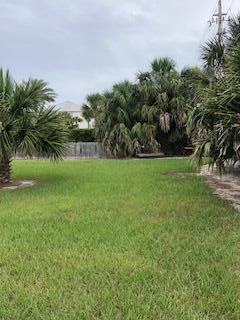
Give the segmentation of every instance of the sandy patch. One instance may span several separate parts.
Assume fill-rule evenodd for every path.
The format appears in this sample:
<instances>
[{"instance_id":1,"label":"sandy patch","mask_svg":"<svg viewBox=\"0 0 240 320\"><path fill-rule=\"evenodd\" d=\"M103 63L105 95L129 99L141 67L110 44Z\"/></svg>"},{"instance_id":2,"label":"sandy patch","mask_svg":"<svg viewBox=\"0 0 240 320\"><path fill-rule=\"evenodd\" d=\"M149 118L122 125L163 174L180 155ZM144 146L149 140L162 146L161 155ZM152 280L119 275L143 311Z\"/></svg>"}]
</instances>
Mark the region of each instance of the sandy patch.
<instances>
[{"instance_id":1,"label":"sandy patch","mask_svg":"<svg viewBox=\"0 0 240 320\"><path fill-rule=\"evenodd\" d=\"M13 181L7 184L1 185L0 186L0 191L9 190L15 190L21 188L31 187L36 185L36 183L34 181L30 180L16 180L18 181Z\"/></svg>"},{"instance_id":2,"label":"sandy patch","mask_svg":"<svg viewBox=\"0 0 240 320\"><path fill-rule=\"evenodd\" d=\"M237 209L240 210L240 168L230 169L226 172L221 175L215 169L211 169L207 166L203 166L199 173L177 172L170 172L165 175L172 176L182 178L193 176L201 176L205 177L208 184L211 187L215 194L228 201Z\"/></svg>"},{"instance_id":3,"label":"sandy patch","mask_svg":"<svg viewBox=\"0 0 240 320\"><path fill-rule=\"evenodd\" d=\"M209 185L213 190L215 194L216 194L224 199L228 200L236 209L240 210L240 172L239 168L230 170L229 171L220 175L219 174L215 169L211 169L210 170L208 166L203 166L199 174L198 175L206 177L206 179Z\"/></svg>"}]
</instances>

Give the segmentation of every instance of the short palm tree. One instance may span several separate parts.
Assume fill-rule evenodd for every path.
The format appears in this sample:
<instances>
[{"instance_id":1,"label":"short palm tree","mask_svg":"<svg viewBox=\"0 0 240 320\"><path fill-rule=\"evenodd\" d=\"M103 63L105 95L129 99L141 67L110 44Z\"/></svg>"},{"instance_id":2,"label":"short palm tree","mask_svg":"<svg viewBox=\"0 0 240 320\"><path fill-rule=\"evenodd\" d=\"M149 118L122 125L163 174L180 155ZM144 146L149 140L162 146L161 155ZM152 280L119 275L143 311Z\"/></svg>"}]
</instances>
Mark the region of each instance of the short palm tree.
<instances>
[{"instance_id":1,"label":"short palm tree","mask_svg":"<svg viewBox=\"0 0 240 320\"><path fill-rule=\"evenodd\" d=\"M124 157L130 155L134 153L131 135L131 131L132 123L131 125L130 115L131 101L133 85L127 81L121 83L115 84L112 89L112 90L104 93L104 104L101 111L98 115L97 123L96 128L96 134L99 140L104 146L109 154L116 157Z\"/></svg>"},{"instance_id":2,"label":"short palm tree","mask_svg":"<svg viewBox=\"0 0 240 320\"><path fill-rule=\"evenodd\" d=\"M144 121L142 121L141 110L143 104L141 88L137 84L133 84L128 80L114 85L111 91L105 92L104 96L102 109L97 118L96 134L99 140L105 147L109 154L116 157L122 157L131 156L143 151L153 151L158 149L158 142L154 139L155 135L155 126Z\"/></svg>"},{"instance_id":3,"label":"short palm tree","mask_svg":"<svg viewBox=\"0 0 240 320\"><path fill-rule=\"evenodd\" d=\"M61 114L52 107L45 105L54 101L55 95L54 91L48 87L44 81L31 79L27 81L18 84L13 80L8 71L5 72L0 68L0 184L8 183L10 181L11 167L11 160L15 153L18 152L25 156L30 157L34 155L45 158L49 158L55 160L61 159L64 155L66 136Z\"/></svg>"}]
</instances>

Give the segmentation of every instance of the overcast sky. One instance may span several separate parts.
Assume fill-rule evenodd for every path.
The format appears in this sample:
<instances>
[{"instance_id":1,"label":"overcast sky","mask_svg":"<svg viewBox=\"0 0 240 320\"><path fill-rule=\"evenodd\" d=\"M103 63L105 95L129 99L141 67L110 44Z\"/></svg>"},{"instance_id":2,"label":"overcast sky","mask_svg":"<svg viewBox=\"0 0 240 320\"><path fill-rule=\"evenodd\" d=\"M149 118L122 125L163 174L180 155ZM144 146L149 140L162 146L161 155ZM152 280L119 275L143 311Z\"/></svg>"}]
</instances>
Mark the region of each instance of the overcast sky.
<instances>
[{"instance_id":1,"label":"overcast sky","mask_svg":"<svg viewBox=\"0 0 240 320\"><path fill-rule=\"evenodd\" d=\"M113 83L126 79L134 80L137 71L146 69L153 58L164 56L170 56L174 58L179 68L198 63L200 42L207 37L207 22L216 4L216 0L71 0L0 0L0 18L1 24L0 45L0 64L5 68L9 68L16 79L21 80L30 76L45 79L58 94L57 102L68 100L78 103L83 103L86 94L110 88ZM240 9L239 0L235 0L232 6L232 12L236 13ZM233 0L223 0L227 10Z\"/></svg>"}]
</instances>

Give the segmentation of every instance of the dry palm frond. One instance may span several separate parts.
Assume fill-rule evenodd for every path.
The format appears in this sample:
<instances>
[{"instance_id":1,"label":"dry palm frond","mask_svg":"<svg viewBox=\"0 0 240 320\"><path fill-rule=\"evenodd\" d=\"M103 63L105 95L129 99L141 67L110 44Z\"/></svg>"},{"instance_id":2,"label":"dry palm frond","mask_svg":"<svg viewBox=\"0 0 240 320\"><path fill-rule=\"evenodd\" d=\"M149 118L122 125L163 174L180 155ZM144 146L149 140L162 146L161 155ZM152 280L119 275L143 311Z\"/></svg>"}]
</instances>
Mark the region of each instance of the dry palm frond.
<instances>
[{"instance_id":1,"label":"dry palm frond","mask_svg":"<svg viewBox=\"0 0 240 320\"><path fill-rule=\"evenodd\" d=\"M171 114L166 112L167 113L161 113L159 119L159 124L162 131L166 133L170 131L171 127Z\"/></svg>"}]
</instances>

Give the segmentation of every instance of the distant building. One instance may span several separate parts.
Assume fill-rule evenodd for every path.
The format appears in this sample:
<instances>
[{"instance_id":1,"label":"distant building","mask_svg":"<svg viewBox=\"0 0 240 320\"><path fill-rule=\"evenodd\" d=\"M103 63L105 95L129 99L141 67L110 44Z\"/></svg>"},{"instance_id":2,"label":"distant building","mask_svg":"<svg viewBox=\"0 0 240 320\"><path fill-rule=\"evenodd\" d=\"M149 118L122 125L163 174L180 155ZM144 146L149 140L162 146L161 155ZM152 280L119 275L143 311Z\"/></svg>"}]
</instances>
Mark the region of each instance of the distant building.
<instances>
[{"instance_id":1,"label":"distant building","mask_svg":"<svg viewBox=\"0 0 240 320\"><path fill-rule=\"evenodd\" d=\"M73 118L76 117L81 118L82 120L79 124L79 128L82 129L94 128L93 127L94 120L89 123L83 118L82 113L81 106L80 104L76 104L72 102L68 101L67 101L56 105L56 108L61 112L66 112L70 114Z\"/></svg>"}]
</instances>

